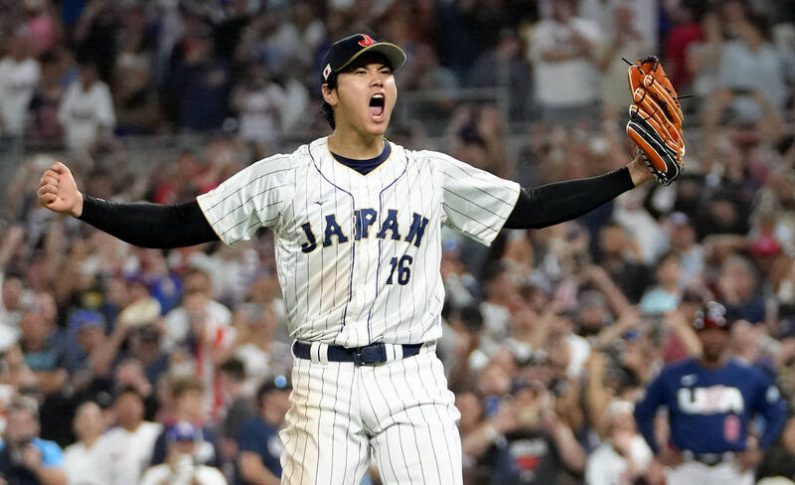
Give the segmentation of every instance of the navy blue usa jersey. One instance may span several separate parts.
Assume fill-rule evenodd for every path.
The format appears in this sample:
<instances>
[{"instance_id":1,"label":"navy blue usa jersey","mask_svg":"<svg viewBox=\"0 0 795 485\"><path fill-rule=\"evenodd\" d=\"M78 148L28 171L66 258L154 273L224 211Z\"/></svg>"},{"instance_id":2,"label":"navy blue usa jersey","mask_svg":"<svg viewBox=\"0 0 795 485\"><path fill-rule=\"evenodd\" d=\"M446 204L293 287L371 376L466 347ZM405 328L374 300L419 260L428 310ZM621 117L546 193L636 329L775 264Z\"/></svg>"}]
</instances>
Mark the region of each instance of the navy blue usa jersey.
<instances>
[{"instance_id":1,"label":"navy blue usa jersey","mask_svg":"<svg viewBox=\"0 0 795 485\"><path fill-rule=\"evenodd\" d=\"M736 360L731 360L719 369L707 369L694 358L665 367L649 385L644 398L635 405L635 417L639 429L655 454L658 449L654 434L653 419L659 407L664 405L669 411L670 443L674 448L699 453L720 453L728 451L743 451L746 447L749 424L756 414L764 418L764 431L760 439L760 448L765 449L773 443L780 433L786 420L786 404L775 385L768 376L758 369Z\"/></svg>"}]
</instances>

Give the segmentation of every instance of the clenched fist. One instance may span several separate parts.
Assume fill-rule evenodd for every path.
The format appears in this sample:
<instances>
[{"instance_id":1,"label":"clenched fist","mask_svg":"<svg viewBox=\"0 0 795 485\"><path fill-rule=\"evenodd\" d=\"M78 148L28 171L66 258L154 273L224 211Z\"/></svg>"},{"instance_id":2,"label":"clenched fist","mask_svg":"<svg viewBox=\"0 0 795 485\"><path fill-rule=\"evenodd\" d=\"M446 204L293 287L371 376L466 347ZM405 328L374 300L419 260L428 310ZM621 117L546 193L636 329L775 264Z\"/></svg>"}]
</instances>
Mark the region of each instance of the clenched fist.
<instances>
[{"instance_id":1,"label":"clenched fist","mask_svg":"<svg viewBox=\"0 0 795 485\"><path fill-rule=\"evenodd\" d=\"M57 213L69 214L78 218L82 213L83 205L83 196L78 190L74 179L69 169L62 162L56 162L43 174L40 180L37 192L39 202L43 206Z\"/></svg>"}]
</instances>

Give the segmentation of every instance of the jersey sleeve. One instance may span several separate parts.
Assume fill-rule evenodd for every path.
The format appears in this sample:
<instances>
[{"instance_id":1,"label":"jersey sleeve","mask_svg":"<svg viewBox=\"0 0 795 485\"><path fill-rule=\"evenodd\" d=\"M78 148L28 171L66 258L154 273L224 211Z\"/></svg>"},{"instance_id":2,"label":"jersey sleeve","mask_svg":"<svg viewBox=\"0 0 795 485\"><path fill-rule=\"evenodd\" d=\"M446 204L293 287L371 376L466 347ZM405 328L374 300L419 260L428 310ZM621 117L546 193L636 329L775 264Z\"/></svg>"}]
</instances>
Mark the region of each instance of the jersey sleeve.
<instances>
[{"instance_id":1,"label":"jersey sleeve","mask_svg":"<svg viewBox=\"0 0 795 485\"><path fill-rule=\"evenodd\" d=\"M759 385L755 402L754 411L764 417L765 424L763 432L759 439L759 447L762 449L767 449L777 440L785 425L787 418L787 403L782 397L779 390L773 381L766 375L760 371L758 373Z\"/></svg>"},{"instance_id":2,"label":"jersey sleeve","mask_svg":"<svg viewBox=\"0 0 795 485\"><path fill-rule=\"evenodd\" d=\"M490 245L502 228L517 202L521 190L518 183L503 179L444 154L426 151L427 156L435 162L437 173L441 179L442 203L447 225L455 229L485 245Z\"/></svg>"},{"instance_id":3,"label":"jersey sleeve","mask_svg":"<svg viewBox=\"0 0 795 485\"><path fill-rule=\"evenodd\" d=\"M260 227L273 227L277 222L284 204L282 187L286 185L286 174L291 170L288 164L289 156L278 155L260 161L242 170L228 179L211 191L197 197L198 202L209 224L224 243L230 245L238 241L251 239Z\"/></svg>"}]
</instances>

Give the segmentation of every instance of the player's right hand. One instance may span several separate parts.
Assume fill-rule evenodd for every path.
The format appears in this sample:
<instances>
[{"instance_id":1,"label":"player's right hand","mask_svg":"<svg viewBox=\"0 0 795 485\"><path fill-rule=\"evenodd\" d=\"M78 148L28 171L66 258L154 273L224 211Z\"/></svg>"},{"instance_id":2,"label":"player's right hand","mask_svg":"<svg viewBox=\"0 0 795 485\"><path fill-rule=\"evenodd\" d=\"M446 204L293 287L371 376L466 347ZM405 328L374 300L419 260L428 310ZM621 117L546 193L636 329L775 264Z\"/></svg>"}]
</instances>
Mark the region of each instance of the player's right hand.
<instances>
[{"instance_id":1,"label":"player's right hand","mask_svg":"<svg viewBox=\"0 0 795 485\"><path fill-rule=\"evenodd\" d=\"M66 214L78 217L82 214L83 202L83 196L78 190L73 176L68 168L62 162L56 162L47 170L43 174L39 182L37 193L39 203L43 206L55 212Z\"/></svg>"},{"instance_id":2,"label":"player's right hand","mask_svg":"<svg viewBox=\"0 0 795 485\"><path fill-rule=\"evenodd\" d=\"M661 448L661 449L655 458L662 464L667 467L676 467L684 462L683 458L681 454L678 450L673 449L666 446Z\"/></svg>"}]
</instances>

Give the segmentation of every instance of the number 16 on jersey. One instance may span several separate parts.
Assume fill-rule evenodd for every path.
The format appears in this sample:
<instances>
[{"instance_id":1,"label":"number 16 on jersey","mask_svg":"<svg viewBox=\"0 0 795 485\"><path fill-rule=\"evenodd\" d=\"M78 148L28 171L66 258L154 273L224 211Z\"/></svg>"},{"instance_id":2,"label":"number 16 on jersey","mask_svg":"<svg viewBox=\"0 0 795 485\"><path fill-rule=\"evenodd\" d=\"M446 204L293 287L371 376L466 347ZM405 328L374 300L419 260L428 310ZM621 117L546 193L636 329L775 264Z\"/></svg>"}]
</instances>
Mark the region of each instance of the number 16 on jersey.
<instances>
[{"instance_id":1,"label":"number 16 on jersey","mask_svg":"<svg viewBox=\"0 0 795 485\"><path fill-rule=\"evenodd\" d=\"M414 259L409 255L403 255L401 258L393 257L390 261L391 269L386 284L393 284L393 280L396 280L398 284L405 285L409 282L411 275L411 265Z\"/></svg>"}]
</instances>

